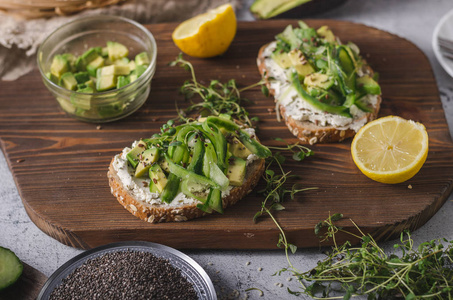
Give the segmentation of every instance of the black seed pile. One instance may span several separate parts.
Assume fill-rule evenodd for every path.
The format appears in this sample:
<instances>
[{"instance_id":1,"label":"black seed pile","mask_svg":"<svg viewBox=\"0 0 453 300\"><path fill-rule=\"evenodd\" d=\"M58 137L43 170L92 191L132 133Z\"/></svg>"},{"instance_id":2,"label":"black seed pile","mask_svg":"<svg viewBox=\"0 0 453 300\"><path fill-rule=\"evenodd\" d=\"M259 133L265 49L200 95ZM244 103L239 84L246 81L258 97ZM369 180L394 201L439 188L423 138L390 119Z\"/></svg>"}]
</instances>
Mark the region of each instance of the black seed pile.
<instances>
[{"instance_id":1,"label":"black seed pile","mask_svg":"<svg viewBox=\"0 0 453 300\"><path fill-rule=\"evenodd\" d=\"M86 261L63 280L61 284L51 293L50 299L66 300L67 299L75 300L80 299L125 299L180 299L189 300L198 298L192 284L187 279L182 276L180 270L174 267L165 259L159 258L148 252L134 251L129 250L109 253L103 255Z\"/></svg>"}]
</instances>

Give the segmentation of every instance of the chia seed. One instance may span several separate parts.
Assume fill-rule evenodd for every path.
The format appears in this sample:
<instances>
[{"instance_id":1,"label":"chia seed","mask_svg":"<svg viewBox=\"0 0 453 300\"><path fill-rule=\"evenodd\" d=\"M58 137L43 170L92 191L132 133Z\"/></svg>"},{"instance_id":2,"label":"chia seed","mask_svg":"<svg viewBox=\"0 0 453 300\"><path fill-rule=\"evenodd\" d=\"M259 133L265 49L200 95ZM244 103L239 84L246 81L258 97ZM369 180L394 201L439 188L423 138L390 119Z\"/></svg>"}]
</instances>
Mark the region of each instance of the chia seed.
<instances>
[{"instance_id":1,"label":"chia seed","mask_svg":"<svg viewBox=\"0 0 453 300\"><path fill-rule=\"evenodd\" d=\"M155 299L180 299L189 300L198 298L193 286L185 277L183 277L180 270L172 266L168 260L159 258L148 252L134 251L127 250L108 253L88 260L66 277L59 286L54 289L50 296L50 300L57 299L63 300L68 299L76 300L81 299Z\"/></svg>"}]
</instances>

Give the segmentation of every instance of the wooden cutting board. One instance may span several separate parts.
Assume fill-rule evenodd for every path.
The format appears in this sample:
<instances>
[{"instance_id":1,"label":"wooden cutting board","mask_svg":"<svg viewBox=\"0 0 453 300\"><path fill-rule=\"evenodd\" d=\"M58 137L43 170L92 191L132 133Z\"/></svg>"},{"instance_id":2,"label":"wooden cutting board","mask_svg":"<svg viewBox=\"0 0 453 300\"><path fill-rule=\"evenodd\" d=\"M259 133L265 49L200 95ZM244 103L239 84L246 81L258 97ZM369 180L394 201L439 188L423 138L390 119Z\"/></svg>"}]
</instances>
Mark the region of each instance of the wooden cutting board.
<instances>
[{"instance_id":1,"label":"wooden cutting board","mask_svg":"<svg viewBox=\"0 0 453 300\"><path fill-rule=\"evenodd\" d=\"M158 48L157 69L149 99L141 109L126 119L102 125L101 129L96 129L97 125L79 122L61 112L55 100L42 84L37 70L16 81L0 83L0 129L1 145L13 174L25 208L33 222L46 233L65 244L86 249L115 241L132 240L145 240L183 248L274 249L278 240L278 229L268 217L254 225L252 218L259 209L263 198L253 192L222 215L216 214L204 218L182 223L150 224L137 219L123 208L110 193L106 172L112 157L138 138L151 136L167 119L175 117L175 101L181 108L186 105L178 89L190 74L181 68L166 66L180 51L172 44L171 33L177 24L159 24L147 26L156 37ZM283 203L287 210L276 213L277 219L286 232L290 242L300 247L318 246L319 242L313 231L314 225L332 213L342 213L356 222L364 232L371 232L379 241L393 238L404 229L416 230L430 219L447 199L452 190L453 168L453 147L432 70L426 56L413 44L392 34L359 24L329 20L309 20L308 25L318 27L327 23L343 41L354 41L372 66L379 74L384 99L379 116L395 115L421 122L427 127L430 140L430 151L425 165L414 178L405 183L394 185L385 185L367 179L355 166L350 155L350 142L312 146L316 155L300 163L288 160L283 168L300 176L299 183L305 187L318 187L318 189L298 194L295 200ZM292 21L277 20L239 23L238 32L234 42L224 56L211 59L188 58L194 64L198 79L207 82L211 79L226 81L233 78L242 86L254 83L260 79L255 62L259 47L270 41ZM259 137L265 145L276 145L275 136L295 142L284 124L277 122L274 113L268 111L274 107L273 99L264 97L257 88L243 94L255 104L248 106L251 116L260 116ZM338 223L351 230L351 223L345 219Z\"/></svg>"}]
</instances>

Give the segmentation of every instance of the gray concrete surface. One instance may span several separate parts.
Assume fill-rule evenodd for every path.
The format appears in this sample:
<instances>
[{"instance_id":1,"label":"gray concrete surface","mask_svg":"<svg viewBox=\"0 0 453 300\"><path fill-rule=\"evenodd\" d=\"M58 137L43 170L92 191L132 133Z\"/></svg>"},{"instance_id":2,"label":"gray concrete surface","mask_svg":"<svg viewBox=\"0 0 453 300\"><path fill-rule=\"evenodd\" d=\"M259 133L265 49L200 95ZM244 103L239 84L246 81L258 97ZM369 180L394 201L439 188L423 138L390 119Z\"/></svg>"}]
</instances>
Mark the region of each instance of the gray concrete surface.
<instances>
[{"instance_id":1,"label":"gray concrete surface","mask_svg":"<svg viewBox=\"0 0 453 300\"><path fill-rule=\"evenodd\" d=\"M453 0L381 0L377 1L367 0L349 0L342 6L334 10L314 17L347 20L366 24L396 34L413 42L426 54L432 65L438 84L443 104L451 132L453 132L453 81L441 67L435 58L431 45L432 32L439 19L453 7ZM226 251L192 250L184 252L193 258L207 271L215 285L220 299L306 299L302 296L297 298L287 293L286 287L296 290L300 287L295 280L287 281L291 274L285 273L281 276L271 276L277 271L288 265L283 251ZM40 231L29 219L23 207L15 184L4 157L0 153L0 245L12 249L22 260L49 276L62 264L82 251L63 245ZM442 237L453 240L453 226L451 220L453 213L453 202L451 197L435 216L425 225L412 234L416 243ZM317 249L299 249L296 254L291 256L294 266L301 270L307 270L316 265L316 262L325 256ZM252 20L252 17L245 8L238 13L239 20ZM265 293L262 297L258 291L244 292L251 287L259 288ZM387 250L391 250L395 240L382 244ZM246 7L253 1L247 0L244 6Z\"/></svg>"}]
</instances>

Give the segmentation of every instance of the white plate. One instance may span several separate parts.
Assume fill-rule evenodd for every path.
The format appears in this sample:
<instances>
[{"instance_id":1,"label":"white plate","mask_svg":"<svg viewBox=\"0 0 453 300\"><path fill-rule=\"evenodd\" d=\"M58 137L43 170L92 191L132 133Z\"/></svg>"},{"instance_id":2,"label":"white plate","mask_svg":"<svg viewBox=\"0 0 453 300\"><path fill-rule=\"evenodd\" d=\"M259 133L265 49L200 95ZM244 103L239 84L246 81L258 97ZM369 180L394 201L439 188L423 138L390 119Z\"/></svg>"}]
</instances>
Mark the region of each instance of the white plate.
<instances>
[{"instance_id":1,"label":"white plate","mask_svg":"<svg viewBox=\"0 0 453 300\"><path fill-rule=\"evenodd\" d=\"M438 42L439 37L446 39L453 40L453 9L446 14L446 15L442 17L438 24L436 26L434 30L432 42L432 46L436 57L444 69L449 75L453 77L453 60L447 58L443 56L440 50Z\"/></svg>"}]
</instances>

